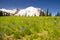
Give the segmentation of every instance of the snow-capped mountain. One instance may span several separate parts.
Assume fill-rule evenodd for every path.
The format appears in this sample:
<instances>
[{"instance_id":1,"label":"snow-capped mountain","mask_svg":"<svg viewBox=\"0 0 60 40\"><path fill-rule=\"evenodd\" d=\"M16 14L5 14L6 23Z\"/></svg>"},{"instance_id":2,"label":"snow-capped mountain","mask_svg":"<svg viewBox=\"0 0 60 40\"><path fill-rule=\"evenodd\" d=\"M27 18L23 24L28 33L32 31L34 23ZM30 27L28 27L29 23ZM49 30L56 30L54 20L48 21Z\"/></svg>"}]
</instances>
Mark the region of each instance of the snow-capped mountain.
<instances>
[{"instance_id":1,"label":"snow-capped mountain","mask_svg":"<svg viewBox=\"0 0 60 40\"><path fill-rule=\"evenodd\" d=\"M43 12L44 11L40 8L36 8L31 6L29 7L28 7L24 9L15 9L11 10L7 9L0 9L0 11L6 12L12 14L14 14L14 16L39 16L41 11Z\"/></svg>"},{"instance_id":2,"label":"snow-capped mountain","mask_svg":"<svg viewBox=\"0 0 60 40\"><path fill-rule=\"evenodd\" d=\"M0 8L0 12L1 11L5 12L14 14L17 10L18 9L13 9L11 10L2 8L1 10Z\"/></svg>"}]
</instances>

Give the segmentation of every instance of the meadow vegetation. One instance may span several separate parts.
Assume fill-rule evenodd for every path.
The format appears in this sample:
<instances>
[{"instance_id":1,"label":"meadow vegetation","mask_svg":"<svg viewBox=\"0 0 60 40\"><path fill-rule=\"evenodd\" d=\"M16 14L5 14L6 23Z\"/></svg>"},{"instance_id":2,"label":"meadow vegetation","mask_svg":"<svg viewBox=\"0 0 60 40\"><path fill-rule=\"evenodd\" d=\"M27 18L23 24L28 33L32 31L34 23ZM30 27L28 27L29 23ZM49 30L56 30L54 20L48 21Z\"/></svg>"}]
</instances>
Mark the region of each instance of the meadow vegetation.
<instances>
[{"instance_id":1,"label":"meadow vegetation","mask_svg":"<svg viewBox=\"0 0 60 40\"><path fill-rule=\"evenodd\" d=\"M35 17L37 16L32 17L34 16L28 17L20 16L22 17L18 16L0 16L0 40L60 40L60 17L58 16L59 17L54 16L56 17L51 16L53 17L50 16L46 17L48 16L43 16Z\"/></svg>"}]
</instances>

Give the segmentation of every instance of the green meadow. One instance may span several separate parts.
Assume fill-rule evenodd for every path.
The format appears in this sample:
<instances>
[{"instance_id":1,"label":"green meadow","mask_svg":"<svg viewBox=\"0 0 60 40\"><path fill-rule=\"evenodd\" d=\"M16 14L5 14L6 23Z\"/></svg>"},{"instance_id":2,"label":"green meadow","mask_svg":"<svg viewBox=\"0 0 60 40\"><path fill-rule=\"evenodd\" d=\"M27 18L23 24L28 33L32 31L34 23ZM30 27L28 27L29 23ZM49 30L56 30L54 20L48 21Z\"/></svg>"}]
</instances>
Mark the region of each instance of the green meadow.
<instances>
[{"instance_id":1,"label":"green meadow","mask_svg":"<svg viewBox=\"0 0 60 40\"><path fill-rule=\"evenodd\" d=\"M30 17L21 16L23 17L17 16L0 16L0 40L60 40L60 17L58 16L59 17L47 16L41 16L37 17L35 16L33 17L34 16Z\"/></svg>"}]
</instances>

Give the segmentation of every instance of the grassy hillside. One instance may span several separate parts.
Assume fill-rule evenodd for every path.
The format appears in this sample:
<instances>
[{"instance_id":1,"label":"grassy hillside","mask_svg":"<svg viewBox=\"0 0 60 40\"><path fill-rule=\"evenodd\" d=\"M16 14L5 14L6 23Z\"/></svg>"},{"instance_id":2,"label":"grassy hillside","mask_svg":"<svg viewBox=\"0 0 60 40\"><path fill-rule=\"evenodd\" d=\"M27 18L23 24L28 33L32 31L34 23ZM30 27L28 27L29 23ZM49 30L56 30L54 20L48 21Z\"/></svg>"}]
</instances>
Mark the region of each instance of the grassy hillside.
<instances>
[{"instance_id":1,"label":"grassy hillside","mask_svg":"<svg viewBox=\"0 0 60 40\"><path fill-rule=\"evenodd\" d=\"M19 40L17 39L22 40L60 40L60 17L41 17L43 16L39 17L24 17L10 16L2 16L4 17L0 17L0 40L10 40L8 39L13 40Z\"/></svg>"}]
</instances>

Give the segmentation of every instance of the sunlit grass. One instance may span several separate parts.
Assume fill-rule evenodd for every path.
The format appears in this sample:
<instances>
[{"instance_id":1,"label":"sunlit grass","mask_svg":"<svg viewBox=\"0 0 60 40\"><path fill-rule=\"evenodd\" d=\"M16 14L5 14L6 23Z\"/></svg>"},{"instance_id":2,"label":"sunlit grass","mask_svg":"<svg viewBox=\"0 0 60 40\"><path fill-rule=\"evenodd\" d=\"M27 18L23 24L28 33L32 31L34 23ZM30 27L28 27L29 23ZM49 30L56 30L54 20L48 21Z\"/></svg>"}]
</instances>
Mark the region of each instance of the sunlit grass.
<instances>
[{"instance_id":1,"label":"sunlit grass","mask_svg":"<svg viewBox=\"0 0 60 40\"><path fill-rule=\"evenodd\" d=\"M0 37L1 40L10 39L10 40L17 40L17 39L21 39L21 40L60 40L60 17L49 17L49 16L47 17L47 16L40 16L40 17L37 17L35 16L35 17L32 16L32 17L20 17L20 16L4 16L2 17L2 16L0 17L0 35L1 37ZM8 38L9 35L10 37ZM11 36L12 36L12 37ZM11 37L11 38L10 38Z\"/></svg>"}]
</instances>

